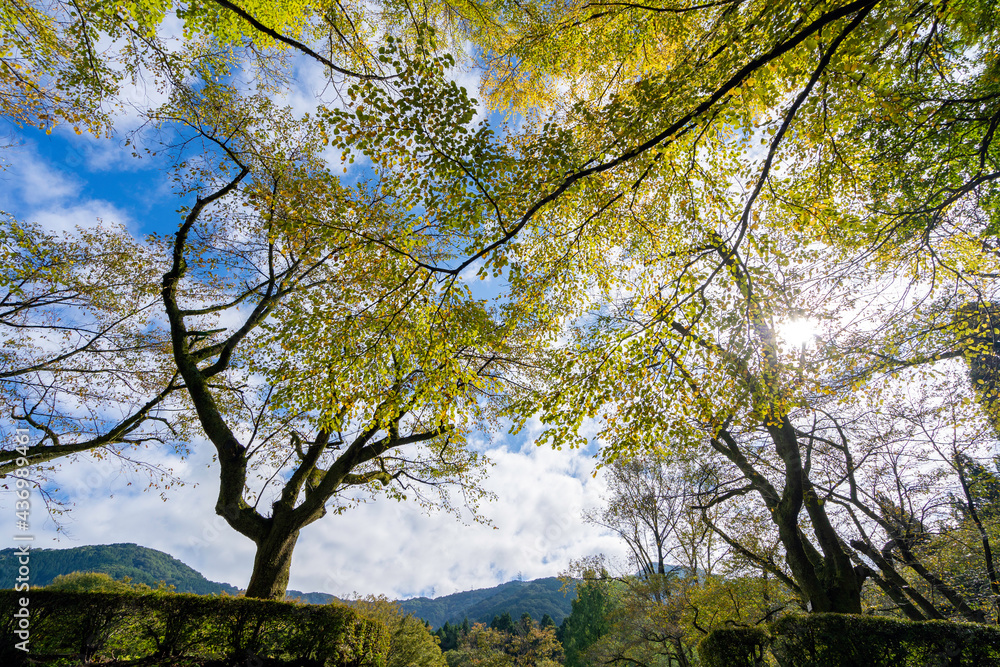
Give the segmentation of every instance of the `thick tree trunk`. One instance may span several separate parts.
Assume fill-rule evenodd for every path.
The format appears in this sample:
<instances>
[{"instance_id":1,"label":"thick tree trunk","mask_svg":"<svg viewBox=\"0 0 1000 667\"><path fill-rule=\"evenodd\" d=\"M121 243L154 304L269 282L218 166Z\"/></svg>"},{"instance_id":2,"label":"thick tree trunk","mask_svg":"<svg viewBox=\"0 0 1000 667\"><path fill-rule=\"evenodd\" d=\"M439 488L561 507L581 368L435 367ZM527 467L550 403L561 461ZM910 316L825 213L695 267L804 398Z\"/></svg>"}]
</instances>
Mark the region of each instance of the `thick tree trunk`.
<instances>
[{"instance_id":1,"label":"thick tree trunk","mask_svg":"<svg viewBox=\"0 0 1000 667\"><path fill-rule=\"evenodd\" d=\"M780 419L774 416L767 428L778 453L785 466L785 482L780 500L772 513L772 518L779 530L779 536L786 550L786 559L803 593L807 596L813 612L861 614L861 590L865 574L855 568L847 550L829 519L824 504L817 496L804 463L796 432L787 415L781 415ZM804 509L809 518L818 549L806 538L800 527L800 515Z\"/></svg>"},{"instance_id":2,"label":"thick tree trunk","mask_svg":"<svg viewBox=\"0 0 1000 667\"><path fill-rule=\"evenodd\" d=\"M264 539L258 542L254 562L253 571L245 595L249 598L283 600L286 594L289 577L293 551L299 535L299 530L289 531L272 529Z\"/></svg>"},{"instance_id":3,"label":"thick tree trunk","mask_svg":"<svg viewBox=\"0 0 1000 667\"><path fill-rule=\"evenodd\" d=\"M785 467L784 482L780 491L745 458L734 436L724 429L719 431L719 438L710 440L714 448L736 464L759 494L769 510L771 520L778 530L779 538L785 550L785 557L798 591L814 612L861 613L861 589L867 571L853 566L846 547L837 534L827 515L824 504L817 497L803 463L794 430L787 418L781 418L768 430ZM803 511L808 514L818 548L803 532L801 520Z\"/></svg>"},{"instance_id":4,"label":"thick tree trunk","mask_svg":"<svg viewBox=\"0 0 1000 667\"><path fill-rule=\"evenodd\" d=\"M817 595L818 601L814 603L812 611L854 614L862 614L861 599L861 590L863 579L852 570L845 572L835 572L821 577L822 586L821 595Z\"/></svg>"},{"instance_id":5,"label":"thick tree trunk","mask_svg":"<svg viewBox=\"0 0 1000 667\"><path fill-rule=\"evenodd\" d=\"M861 591L863 576L852 567L838 567L840 559L847 554L819 554L811 547L798 525L798 515L779 516L780 512L773 512L773 516L779 531L779 537L785 549L786 560L794 578L809 605L810 612L862 614L861 601Z\"/></svg>"}]
</instances>

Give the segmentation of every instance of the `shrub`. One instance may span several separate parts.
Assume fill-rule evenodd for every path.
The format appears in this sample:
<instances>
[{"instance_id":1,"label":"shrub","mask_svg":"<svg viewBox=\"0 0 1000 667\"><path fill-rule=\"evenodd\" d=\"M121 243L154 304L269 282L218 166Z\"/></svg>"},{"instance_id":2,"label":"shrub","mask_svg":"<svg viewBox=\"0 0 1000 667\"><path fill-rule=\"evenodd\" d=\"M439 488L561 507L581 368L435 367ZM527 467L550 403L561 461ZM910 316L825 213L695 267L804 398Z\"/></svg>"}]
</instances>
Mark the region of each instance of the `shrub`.
<instances>
[{"instance_id":1,"label":"shrub","mask_svg":"<svg viewBox=\"0 0 1000 667\"><path fill-rule=\"evenodd\" d=\"M179 658L187 657L236 664L252 662L340 667L380 667L385 661L389 640L385 625L364 618L348 607L337 605L307 605L242 598L174 594L161 591L97 592L86 593L40 590L28 594L0 590L0 664L20 664L25 656L15 648L12 620L20 597L29 597L31 632L30 645L32 662L38 664L68 659L82 661L141 660L148 664L176 664Z\"/></svg>"},{"instance_id":2,"label":"shrub","mask_svg":"<svg viewBox=\"0 0 1000 667\"><path fill-rule=\"evenodd\" d=\"M815 614L811 615L792 615L779 619L771 625L773 640L771 649L779 665L785 666L826 665L906 665L910 647L906 641L906 631L910 624L905 621L885 617L832 614Z\"/></svg>"},{"instance_id":3,"label":"shrub","mask_svg":"<svg viewBox=\"0 0 1000 667\"><path fill-rule=\"evenodd\" d=\"M751 628L722 628L714 630L701 641L698 647L698 651L701 662L705 667L760 667L765 664L765 652L770 642L768 634L762 627Z\"/></svg>"},{"instance_id":4,"label":"shrub","mask_svg":"<svg viewBox=\"0 0 1000 667\"><path fill-rule=\"evenodd\" d=\"M834 614L789 615L771 624L772 641L771 651L780 666L787 667L830 665L885 667L896 667L901 665L1000 666L1000 630L992 626L941 621L917 622L879 616Z\"/></svg>"},{"instance_id":5,"label":"shrub","mask_svg":"<svg viewBox=\"0 0 1000 667\"><path fill-rule=\"evenodd\" d=\"M879 616L835 614L786 615L766 628L724 629L713 631L699 645L699 654L705 667L777 665L781 667L899 667L903 666L1000 667L1000 629L985 625L939 621L917 622Z\"/></svg>"},{"instance_id":6,"label":"shrub","mask_svg":"<svg viewBox=\"0 0 1000 667\"><path fill-rule=\"evenodd\" d=\"M116 580L106 573L96 572L73 572L73 573L56 576L52 583L43 588L47 591L72 592L127 592L135 590L128 579L122 580Z\"/></svg>"}]
</instances>

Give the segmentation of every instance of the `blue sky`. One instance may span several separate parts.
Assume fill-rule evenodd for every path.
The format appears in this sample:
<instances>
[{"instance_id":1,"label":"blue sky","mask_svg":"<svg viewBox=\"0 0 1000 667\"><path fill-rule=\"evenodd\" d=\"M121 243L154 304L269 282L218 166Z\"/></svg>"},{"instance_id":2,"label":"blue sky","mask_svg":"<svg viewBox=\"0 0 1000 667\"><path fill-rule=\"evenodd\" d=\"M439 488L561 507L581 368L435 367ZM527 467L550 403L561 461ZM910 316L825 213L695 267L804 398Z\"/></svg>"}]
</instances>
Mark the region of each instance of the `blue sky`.
<instances>
[{"instance_id":1,"label":"blue sky","mask_svg":"<svg viewBox=\"0 0 1000 667\"><path fill-rule=\"evenodd\" d=\"M531 423L518 437L477 438L475 443L495 461L487 486L497 494L497 500L481 509L494 525L470 524L445 513L425 514L416 505L385 500L363 505L340 516L332 515L303 530L294 558L290 588L308 591L318 590L340 595L377 593L397 597L437 595L490 586L521 576L531 578L556 575L572 560L600 552L621 557L624 550L610 537L582 521L583 511L600 503L605 484L594 475L593 451L554 451L532 444L540 425ZM253 558L252 542L232 530L213 512L217 480L208 443L195 441L190 458L182 460L170 452L147 449L140 458L172 468L187 485L165 491L145 490L147 479L115 461L83 457L62 466L51 489L71 501L72 511L61 518L62 531L35 506L36 547L60 548L101 543L131 542L165 551L191 565L211 579L243 586L248 581ZM0 130L10 146L0 150L0 210L53 229L69 231L78 226L123 225L134 234L169 233L178 225L181 202L171 191L168 161L162 157L134 158L122 135L101 139L76 135L71 128L58 128L51 134L9 126ZM306 90L292 91L288 100L299 110L309 105L308 89L317 87L315 74L305 74L300 82ZM118 124L124 132L139 126L136 116L122 116ZM10 498L2 497L0 504L9 510Z\"/></svg>"},{"instance_id":2,"label":"blue sky","mask_svg":"<svg viewBox=\"0 0 1000 667\"><path fill-rule=\"evenodd\" d=\"M117 211L116 221L138 234L165 233L176 227L179 201L172 193L164 169L170 163L159 157L134 158L120 137L98 139L88 136L78 136L62 127L49 135L38 129L22 129L9 126L2 135L11 145L0 152L6 168L0 175L0 208L20 218L39 220L51 227L64 227L76 224L89 227L97 222L84 216L73 217L83 206L94 212Z\"/></svg>"}]
</instances>

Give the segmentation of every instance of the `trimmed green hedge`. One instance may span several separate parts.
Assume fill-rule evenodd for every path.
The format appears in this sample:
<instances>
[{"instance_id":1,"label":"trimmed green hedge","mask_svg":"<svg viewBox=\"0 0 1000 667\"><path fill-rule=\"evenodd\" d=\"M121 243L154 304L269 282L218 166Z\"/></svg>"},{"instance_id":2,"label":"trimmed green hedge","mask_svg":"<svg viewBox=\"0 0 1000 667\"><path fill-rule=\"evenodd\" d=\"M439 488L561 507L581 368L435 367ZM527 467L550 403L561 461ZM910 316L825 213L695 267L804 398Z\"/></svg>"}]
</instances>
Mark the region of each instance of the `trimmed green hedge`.
<instances>
[{"instance_id":1,"label":"trimmed green hedge","mask_svg":"<svg viewBox=\"0 0 1000 667\"><path fill-rule=\"evenodd\" d=\"M698 649L702 664L706 667L759 667L765 664L765 652L770 643L770 637L764 628L755 627L753 628L721 628L713 631L700 642Z\"/></svg>"},{"instance_id":2,"label":"trimmed green hedge","mask_svg":"<svg viewBox=\"0 0 1000 667\"><path fill-rule=\"evenodd\" d=\"M142 661L150 665L162 664L271 665L289 664L320 667L381 667L386 661L390 636L383 624L364 619L346 605L308 605L231 597L210 597L154 591L129 593L76 593L39 590L27 594L0 590L0 665L24 664L26 655L14 646L17 641L14 613L20 608L19 599L28 596L30 613L30 656L33 663L78 664L89 661Z\"/></svg>"},{"instance_id":3,"label":"trimmed green hedge","mask_svg":"<svg viewBox=\"0 0 1000 667\"><path fill-rule=\"evenodd\" d=\"M916 622L878 616L835 614L788 615L769 625L766 632L763 628L730 628L713 631L699 644L698 651L704 667L750 666L776 664L782 667L899 667L903 666L924 667L1000 667L1000 629L985 625L939 621Z\"/></svg>"}]
</instances>

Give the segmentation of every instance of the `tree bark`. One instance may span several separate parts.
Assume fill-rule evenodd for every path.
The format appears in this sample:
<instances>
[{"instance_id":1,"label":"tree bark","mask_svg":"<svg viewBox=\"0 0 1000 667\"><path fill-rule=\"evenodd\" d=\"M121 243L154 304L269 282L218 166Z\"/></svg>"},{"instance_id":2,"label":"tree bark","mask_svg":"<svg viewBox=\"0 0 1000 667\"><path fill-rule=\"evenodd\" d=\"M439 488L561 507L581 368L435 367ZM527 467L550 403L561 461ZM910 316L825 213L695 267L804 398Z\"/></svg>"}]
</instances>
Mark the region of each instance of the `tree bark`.
<instances>
[{"instance_id":1,"label":"tree bark","mask_svg":"<svg viewBox=\"0 0 1000 667\"><path fill-rule=\"evenodd\" d=\"M288 531L271 529L263 540L258 540L252 575L244 596L250 598L284 600L289 578L293 552L299 535L299 530Z\"/></svg>"},{"instance_id":2,"label":"tree bark","mask_svg":"<svg viewBox=\"0 0 1000 667\"><path fill-rule=\"evenodd\" d=\"M905 615L912 620L947 619L944 615L903 577L895 569L891 560L863 540L852 540L851 546L869 558L880 570L881 576L873 576L874 580L899 607ZM912 604L909 599L913 600L917 605Z\"/></svg>"},{"instance_id":3,"label":"tree bark","mask_svg":"<svg viewBox=\"0 0 1000 667\"><path fill-rule=\"evenodd\" d=\"M761 497L767 507L785 550L785 558L800 593L814 612L861 613L861 589L866 573L854 567L848 551L829 520L824 503L819 500L805 470L794 430L785 416L769 428L769 434L785 467L784 484L779 492L754 466L743 454L734 436L726 430L721 430L718 437L711 440L713 447L737 465ZM805 535L800 524L803 508L809 516L819 549Z\"/></svg>"}]
</instances>

